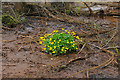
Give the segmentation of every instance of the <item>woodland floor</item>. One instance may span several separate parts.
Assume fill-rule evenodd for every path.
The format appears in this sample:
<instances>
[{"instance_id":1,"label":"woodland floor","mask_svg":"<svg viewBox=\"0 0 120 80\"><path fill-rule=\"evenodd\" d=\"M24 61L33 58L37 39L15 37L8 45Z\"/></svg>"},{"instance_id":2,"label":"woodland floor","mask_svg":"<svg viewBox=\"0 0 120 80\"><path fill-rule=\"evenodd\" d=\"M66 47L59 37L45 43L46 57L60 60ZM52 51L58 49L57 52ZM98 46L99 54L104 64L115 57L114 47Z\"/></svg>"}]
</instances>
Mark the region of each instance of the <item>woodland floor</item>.
<instances>
[{"instance_id":1,"label":"woodland floor","mask_svg":"<svg viewBox=\"0 0 120 80\"><path fill-rule=\"evenodd\" d=\"M70 54L66 55L56 56L54 57L48 54L42 52L41 45L36 44L29 36L33 37L36 42L39 38L39 37L44 35L44 34L52 32L54 30L63 28L67 30L76 31L77 35L84 34L80 36L86 44L87 43L93 44L97 46L102 47L106 45L105 49L115 53L117 56L117 51L114 49L110 49L112 48L106 49L109 47L113 47L117 46L117 39L118 39L116 35L114 37L114 33L115 33L118 26L118 22L117 24L118 19L113 17L109 17L107 16L103 18L95 17L88 17L84 16L78 17L73 17L75 18L79 18L79 20L83 21L83 24L74 24L57 21L48 21L40 19L35 18L28 16L23 24L18 25L16 28L11 28L15 30L4 30L3 28L2 35L2 41L3 39L2 46L2 58L3 78L64 78L68 77L73 78L71 77L82 78L117 78L119 75L117 62L113 61L108 65L104 65L95 69L94 69L87 71L83 71L83 72L72 75L73 74L82 70L91 68L92 67L96 67L100 65L110 59L111 55L108 53L104 51L98 49L94 46L90 46L90 44L87 48L87 44L82 50L81 53L77 53L81 50L81 45L79 49L79 50L75 52L71 52ZM62 65L66 65L71 60L75 59L79 57L84 57L87 56L87 58L75 61L70 64L65 68L58 71L59 67ZM99 32L103 31L106 30L106 32L100 33ZM117 57L115 57L114 60L117 60ZM107 30L111 30L109 31L107 33ZM39 33L38 37L36 35ZM107 44L106 46L107 42L109 42L108 45ZM113 39L110 38L113 36ZM94 35L89 35L92 34Z\"/></svg>"},{"instance_id":2,"label":"woodland floor","mask_svg":"<svg viewBox=\"0 0 120 80\"><path fill-rule=\"evenodd\" d=\"M22 24L22 25L17 26L15 31L4 30L2 33L2 39L5 40L15 40L13 41L7 42L3 42L2 46L3 48L3 52L2 50L3 55L2 59L3 67L3 77L6 78L42 78L40 77L49 78L66 78L67 76L81 78L86 78L87 74L86 75L86 71L75 75L73 76L71 76L69 75L80 71L81 70L92 67L97 66L108 60L110 58L109 54L104 52L100 51L96 53L92 50L84 48L81 53L77 54L79 52L74 52L71 54L54 57L42 52L41 51L40 45L38 45L29 38L23 38L20 36L31 36L38 40L39 36L34 36L37 34L40 32L41 32L41 36L45 34L45 33L49 33L53 30L63 28L69 30L71 27L71 30L76 32L78 34L83 33L80 29L84 30L84 32L88 31L89 33L95 30L92 30L94 29L88 30L86 28L88 24L80 25L75 25L67 23L56 21L57 22L49 21L45 22L41 20L29 18L28 16L26 23ZM112 62L112 63L106 66L95 69L89 71L89 77L108 78L116 78L118 75L118 67L117 67L115 62ZM111 37L115 32L115 30L112 30L112 31L102 34L85 37L83 38L85 42L89 42L96 45L101 47L105 45L105 44ZM91 21L94 23L96 20L96 24L100 25L101 24L102 25L97 28L103 30L107 29L111 29L117 26L115 22L112 22L106 19L99 19L91 17L91 19L87 19L87 17L80 17L80 19L87 21ZM89 57L84 60L79 60L68 65L67 68L64 69L58 72L58 71L55 70L59 67L58 66L66 64L72 59L74 59L78 57L83 57L87 54L89 54ZM108 45L112 47L113 46L115 46L117 37L116 39L115 37ZM24 26L25 30L23 29L22 29ZM21 29L20 26L22 27ZM80 27L83 26L82 28Z\"/></svg>"}]
</instances>

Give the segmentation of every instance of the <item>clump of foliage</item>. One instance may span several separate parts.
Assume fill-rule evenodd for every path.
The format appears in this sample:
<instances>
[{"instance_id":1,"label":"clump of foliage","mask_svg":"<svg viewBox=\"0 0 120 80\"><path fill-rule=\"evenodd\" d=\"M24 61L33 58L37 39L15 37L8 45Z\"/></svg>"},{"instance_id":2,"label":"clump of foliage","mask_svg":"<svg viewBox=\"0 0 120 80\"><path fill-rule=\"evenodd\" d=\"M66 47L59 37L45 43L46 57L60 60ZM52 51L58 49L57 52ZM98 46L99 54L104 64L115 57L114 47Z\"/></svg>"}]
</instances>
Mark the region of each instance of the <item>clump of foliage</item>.
<instances>
[{"instance_id":1,"label":"clump of foliage","mask_svg":"<svg viewBox=\"0 0 120 80\"><path fill-rule=\"evenodd\" d=\"M75 38L78 39L80 39L79 36L74 36L77 34L75 32L71 32L69 29L69 31L65 30L63 28L61 29L65 31L60 33L59 32L58 30L54 30L53 32L49 34L45 34L44 37L40 37L39 42L39 44L41 44L45 47L43 49L49 54L53 55L53 56L65 54L70 51L78 49L77 46L76 41L75 43Z\"/></svg>"},{"instance_id":2,"label":"clump of foliage","mask_svg":"<svg viewBox=\"0 0 120 80\"><path fill-rule=\"evenodd\" d=\"M7 26L10 26L15 25L19 23L20 22L11 16L9 15L2 15L2 23Z\"/></svg>"}]
</instances>

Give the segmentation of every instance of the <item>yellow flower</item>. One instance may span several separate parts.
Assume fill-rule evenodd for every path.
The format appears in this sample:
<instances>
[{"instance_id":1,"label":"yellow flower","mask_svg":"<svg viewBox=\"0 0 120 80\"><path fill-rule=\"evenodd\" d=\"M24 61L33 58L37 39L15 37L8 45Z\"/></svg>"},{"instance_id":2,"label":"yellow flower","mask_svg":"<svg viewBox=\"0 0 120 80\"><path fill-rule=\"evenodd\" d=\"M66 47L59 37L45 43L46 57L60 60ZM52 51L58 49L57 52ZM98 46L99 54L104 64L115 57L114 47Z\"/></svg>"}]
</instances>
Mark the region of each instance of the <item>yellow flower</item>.
<instances>
[{"instance_id":1,"label":"yellow flower","mask_svg":"<svg viewBox=\"0 0 120 80\"><path fill-rule=\"evenodd\" d=\"M55 29L52 33L56 32L56 31Z\"/></svg>"},{"instance_id":2,"label":"yellow flower","mask_svg":"<svg viewBox=\"0 0 120 80\"><path fill-rule=\"evenodd\" d=\"M61 34L65 33L63 32L59 33Z\"/></svg>"},{"instance_id":3,"label":"yellow flower","mask_svg":"<svg viewBox=\"0 0 120 80\"><path fill-rule=\"evenodd\" d=\"M67 30L64 31L67 32Z\"/></svg>"},{"instance_id":4,"label":"yellow flower","mask_svg":"<svg viewBox=\"0 0 120 80\"><path fill-rule=\"evenodd\" d=\"M53 40L51 39L50 37L49 41Z\"/></svg>"},{"instance_id":5,"label":"yellow flower","mask_svg":"<svg viewBox=\"0 0 120 80\"><path fill-rule=\"evenodd\" d=\"M68 43L69 43L68 39L67 42Z\"/></svg>"},{"instance_id":6,"label":"yellow flower","mask_svg":"<svg viewBox=\"0 0 120 80\"><path fill-rule=\"evenodd\" d=\"M58 40L61 41L61 40L62 39Z\"/></svg>"},{"instance_id":7,"label":"yellow flower","mask_svg":"<svg viewBox=\"0 0 120 80\"><path fill-rule=\"evenodd\" d=\"M65 48L63 47L62 47L63 49Z\"/></svg>"},{"instance_id":8,"label":"yellow flower","mask_svg":"<svg viewBox=\"0 0 120 80\"><path fill-rule=\"evenodd\" d=\"M59 42L58 41L58 43L59 43Z\"/></svg>"},{"instance_id":9,"label":"yellow flower","mask_svg":"<svg viewBox=\"0 0 120 80\"><path fill-rule=\"evenodd\" d=\"M75 45L74 43L73 45Z\"/></svg>"},{"instance_id":10,"label":"yellow flower","mask_svg":"<svg viewBox=\"0 0 120 80\"><path fill-rule=\"evenodd\" d=\"M60 50L63 51L63 49Z\"/></svg>"},{"instance_id":11,"label":"yellow flower","mask_svg":"<svg viewBox=\"0 0 120 80\"><path fill-rule=\"evenodd\" d=\"M72 41L69 43L74 43Z\"/></svg>"},{"instance_id":12,"label":"yellow flower","mask_svg":"<svg viewBox=\"0 0 120 80\"><path fill-rule=\"evenodd\" d=\"M47 46L45 45L44 45L45 47Z\"/></svg>"},{"instance_id":13,"label":"yellow flower","mask_svg":"<svg viewBox=\"0 0 120 80\"><path fill-rule=\"evenodd\" d=\"M44 37L40 37L39 41L40 39L44 41L45 40Z\"/></svg>"},{"instance_id":14,"label":"yellow flower","mask_svg":"<svg viewBox=\"0 0 120 80\"><path fill-rule=\"evenodd\" d=\"M51 52L54 53L55 53L55 51Z\"/></svg>"},{"instance_id":15,"label":"yellow flower","mask_svg":"<svg viewBox=\"0 0 120 80\"><path fill-rule=\"evenodd\" d=\"M72 32L72 35L76 35L76 33L74 32Z\"/></svg>"},{"instance_id":16,"label":"yellow flower","mask_svg":"<svg viewBox=\"0 0 120 80\"><path fill-rule=\"evenodd\" d=\"M70 33L69 31L68 34Z\"/></svg>"},{"instance_id":17,"label":"yellow flower","mask_svg":"<svg viewBox=\"0 0 120 80\"><path fill-rule=\"evenodd\" d=\"M48 43L51 44L51 42Z\"/></svg>"},{"instance_id":18,"label":"yellow flower","mask_svg":"<svg viewBox=\"0 0 120 80\"><path fill-rule=\"evenodd\" d=\"M43 39L45 37L40 37L40 39Z\"/></svg>"},{"instance_id":19,"label":"yellow flower","mask_svg":"<svg viewBox=\"0 0 120 80\"><path fill-rule=\"evenodd\" d=\"M53 34L51 33L49 34L48 35L48 36Z\"/></svg>"},{"instance_id":20,"label":"yellow flower","mask_svg":"<svg viewBox=\"0 0 120 80\"><path fill-rule=\"evenodd\" d=\"M82 42L84 40L81 39L80 41Z\"/></svg>"},{"instance_id":21,"label":"yellow flower","mask_svg":"<svg viewBox=\"0 0 120 80\"><path fill-rule=\"evenodd\" d=\"M47 34L45 34L44 37L47 37Z\"/></svg>"},{"instance_id":22,"label":"yellow flower","mask_svg":"<svg viewBox=\"0 0 120 80\"><path fill-rule=\"evenodd\" d=\"M67 50L69 49L67 48L66 48Z\"/></svg>"},{"instance_id":23,"label":"yellow flower","mask_svg":"<svg viewBox=\"0 0 120 80\"><path fill-rule=\"evenodd\" d=\"M54 44L54 42L50 43L53 44Z\"/></svg>"},{"instance_id":24,"label":"yellow flower","mask_svg":"<svg viewBox=\"0 0 120 80\"><path fill-rule=\"evenodd\" d=\"M63 27L62 30L64 30Z\"/></svg>"},{"instance_id":25,"label":"yellow flower","mask_svg":"<svg viewBox=\"0 0 120 80\"><path fill-rule=\"evenodd\" d=\"M54 46L54 50L56 47L57 46Z\"/></svg>"},{"instance_id":26,"label":"yellow flower","mask_svg":"<svg viewBox=\"0 0 120 80\"><path fill-rule=\"evenodd\" d=\"M55 43L55 40L54 41Z\"/></svg>"},{"instance_id":27,"label":"yellow flower","mask_svg":"<svg viewBox=\"0 0 120 80\"><path fill-rule=\"evenodd\" d=\"M42 44L41 40L40 42L39 40L39 44Z\"/></svg>"},{"instance_id":28,"label":"yellow flower","mask_svg":"<svg viewBox=\"0 0 120 80\"><path fill-rule=\"evenodd\" d=\"M55 31L58 32L58 30Z\"/></svg>"},{"instance_id":29,"label":"yellow flower","mask_svg":"<svg viewBox=\"0 0 120 80\"><path fill-rule=\"evenodd\" d=\"M74 47L74 45L71 46Z\"/></svg>"},{"instance_id":30,"label":"yellow flower","mask_svg":"<svg viewBox=\"0 0 120 80\"><path fill-rule=\"evenodd\" d=\"M79 49L77 48L76 48L77 50Z\"/></svg>"},{"instance_id":31,"label":"yellow flower","mask_svg":"<svg viewBox=\"0 0 120 80\"><path fill-rule=\"evenodd\" d=\"M67 51L66 49L65 52Z\"/></svg>"},{"instance_id":32,"label":"yellow flower","mask_svg":"<svg viewBox=\"0 0 120 80\"><path fill-rule=\"evenodd\" d=\"M51 46L49 50L52 50L52 48Z\"/></svg>"},{"instance_id":33,"label":"yellow flower","mask_svg":"<svg viewBox=\"0 0 120 80\"><path fill-rule=\"evenodd\" d=\"M77 39L80 39L79 36L76 36Z\"/></svg>"},{"instance_id":34,"label":"yellow flower","mask_svg":"<svg viewBox=\"0 0 120 80\"><path fill-rule=\"evenodd\" d=\"M46 48L43 49L46 50Z\"/></svg>"}]
</instances>

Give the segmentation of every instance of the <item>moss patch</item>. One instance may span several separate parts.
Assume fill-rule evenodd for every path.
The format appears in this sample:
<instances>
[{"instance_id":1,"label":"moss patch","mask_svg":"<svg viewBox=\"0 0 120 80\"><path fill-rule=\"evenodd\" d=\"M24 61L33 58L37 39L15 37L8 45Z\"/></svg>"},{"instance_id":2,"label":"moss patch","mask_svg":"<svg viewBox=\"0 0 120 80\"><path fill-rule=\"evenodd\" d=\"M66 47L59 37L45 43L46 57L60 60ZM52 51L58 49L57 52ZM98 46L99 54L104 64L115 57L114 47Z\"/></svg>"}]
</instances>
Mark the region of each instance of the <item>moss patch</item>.
<instances>
[{"instance_id":1,"label":"moss patch","mask_svg":"<svg viewBox=\"0 0 120 80\"><path fill-rule=\"evenodd\" d=\"M11 16L9 15L2 15L2 24L7 26L11 26L16 25L20 22Z\"/></svg>"}]
</instances>

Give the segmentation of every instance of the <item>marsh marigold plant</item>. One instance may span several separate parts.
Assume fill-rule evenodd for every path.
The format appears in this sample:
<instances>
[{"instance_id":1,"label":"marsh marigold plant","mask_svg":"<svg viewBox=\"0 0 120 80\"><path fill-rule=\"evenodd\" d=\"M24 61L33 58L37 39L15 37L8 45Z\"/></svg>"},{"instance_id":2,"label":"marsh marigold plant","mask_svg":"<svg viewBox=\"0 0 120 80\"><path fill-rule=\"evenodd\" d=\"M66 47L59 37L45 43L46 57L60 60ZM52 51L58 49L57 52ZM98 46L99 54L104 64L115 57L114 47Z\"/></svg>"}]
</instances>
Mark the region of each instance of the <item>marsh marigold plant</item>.
<instances>
[{"instance_id":1,"label":"marsh marigold plant","mask_svg":"<svg viewBox=\"0 0 120 80\"><path fill-rule=\"evenodd\" d=\"M75 32L71 32L70 30L68 31L63 29L63 28L60 30L64 31L60 33L58 30L54 30L53 32L49 34L45 34L44 37L40 37L39 42L39 44L41 44L45 47L43 49L49 54L53 55L54 56L58 55L65 54L70 51L78 49L76 43L75 44L75 39L80 39L78 35L77 37Z\"/></svg>"}]
</instances>

